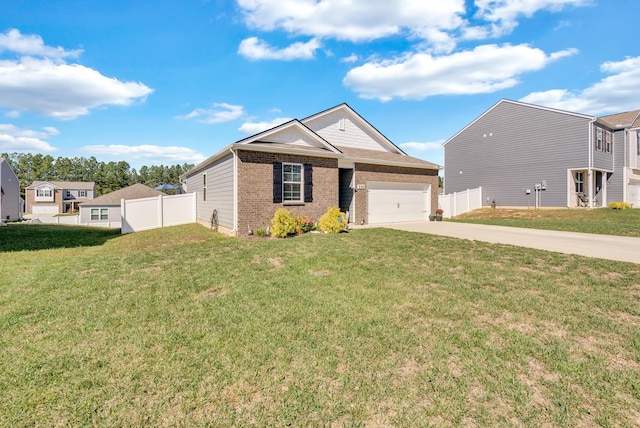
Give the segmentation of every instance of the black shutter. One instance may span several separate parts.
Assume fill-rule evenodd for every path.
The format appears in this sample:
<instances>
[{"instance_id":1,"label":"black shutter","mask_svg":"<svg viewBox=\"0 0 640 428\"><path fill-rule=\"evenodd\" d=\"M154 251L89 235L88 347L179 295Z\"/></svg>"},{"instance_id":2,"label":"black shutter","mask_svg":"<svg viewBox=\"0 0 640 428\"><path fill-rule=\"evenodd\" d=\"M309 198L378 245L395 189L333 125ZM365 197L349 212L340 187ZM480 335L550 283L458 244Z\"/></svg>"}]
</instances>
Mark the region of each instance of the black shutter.
<instances>
[{"instance_id":1,"label":"black shutter","mask_svg":"<svg viewBox=\"0 0 640 428\"><path fill-rule=\"evenodd\" d=\"M273 167L273 203L280 203L283 201L282 188L283 183L282 182L282 162L274 162Z\"/></svg>"},{"instance_id":2,"label":"black shutter","mask_svg":"<svg viewBox=\"0 0 640 428\"><path fill-rule=\"evenodd\" d=\"M304 164L304 202L313 202L313 188L312 175L313 170L311 164Z\"/></svg>"}]
</instances>

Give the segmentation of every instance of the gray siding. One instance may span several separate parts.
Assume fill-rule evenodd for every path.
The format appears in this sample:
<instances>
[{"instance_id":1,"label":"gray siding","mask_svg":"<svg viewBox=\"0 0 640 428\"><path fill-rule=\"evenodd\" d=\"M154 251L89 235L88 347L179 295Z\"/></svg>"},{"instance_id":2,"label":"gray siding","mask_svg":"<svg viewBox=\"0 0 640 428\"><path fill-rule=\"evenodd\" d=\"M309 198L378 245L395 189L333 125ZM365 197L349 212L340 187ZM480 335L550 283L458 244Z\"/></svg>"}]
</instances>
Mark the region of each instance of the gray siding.
<instances>
[{"instance_id":1,"label":"gray siding","mask_svg":"<svg viewBox=\"0 0 640 428\"><path fill-rule=\"evenodd\" d=\"M19 182L17 177L5 159L0 159L0 186L4 194L0 203L0 220L18 220L20 216L20 193Z\"/></svg>"},{"instance_id":2,"label":"gray siding","mask_svg":"<svg viewBox=\"0 0 640 428\"><path fill-rule=\"evenodd\" d=\"M596 131L599 127L594 125L593 140L592 148L593 152L593 168L598 169L609 171L614 171L614 156L616 151L616 144L615 139L616 135L614 133L612 143L613 147L611 153L606 153L604 150L604 141L603 143L603 147L601 150L597 149L595 144L596 138ZM622 149L622 143L617 147ZM601 129L606 130L606 127ZM623 165L615 162L618 165Z\"/></svg>"},{"instance_id":3,"label":"gray siding","mask_svg":"<svg viewBox=\"0 0 640 428\"><path fill-rule=\"evenodd\" d=\"M607 184L607 203L618 201L623 201L624 191L623 187L625 186L623 173L625 165L625 130L619 130L614 133L613 138L613 161L615 168L615 172L611 174Z\"/></svg>"},{"instance_id":4,"label":"gray siding","mask_svg":"<svg viewBox=\"0 0 640 428\"><path fill-rule=\"evenodd\" d=\"M546 179L547 190L541 193L541 206L567 207L568 169L588 168L589 134L589 118L502 100L477 120L447 142L444 147L445 172L444 177L445 190L447 194L483 186L483 205L495 200L498 206L534 206L534 185ZM525 195L525 189L531 189L531 196Z\"/></svg>"},{"instance_id":5,"label":"gray siding","mask_svg":"<svg viewBox=\"0 0 640 428\"><path fill-rule=\"evenodd\" d=\"M229 155L220 159L205 169L198 172L186 178L187 188L189 192L195 192L197 196L197 219L202 222L210 223L213 211L217 209L218 219L218 224L227 228L233 229L234 213L234 168L233 155ZM203 174L207 173L207 188L206 201L204 201L203 194Z\"/></svg>"}]
</instances>

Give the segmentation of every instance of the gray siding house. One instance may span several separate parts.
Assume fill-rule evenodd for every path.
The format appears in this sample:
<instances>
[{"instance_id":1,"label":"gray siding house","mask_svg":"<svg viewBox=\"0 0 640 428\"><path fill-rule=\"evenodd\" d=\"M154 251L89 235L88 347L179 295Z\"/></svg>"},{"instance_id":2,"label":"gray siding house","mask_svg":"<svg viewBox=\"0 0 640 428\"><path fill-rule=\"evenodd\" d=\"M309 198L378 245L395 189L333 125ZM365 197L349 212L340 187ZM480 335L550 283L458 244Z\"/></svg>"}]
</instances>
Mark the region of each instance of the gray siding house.
<instances>
[{"instance_id":1,"label":"gray siding house","mask_svg":"<svg viewBox=\"0 0 640 428\"><path fill-rule=\"evenodd\" d=\"M450 194L482 186L483 204L507 207L591 207L605 206L612 201L623 201L640 208L640 110L599 117L503 99L497 103L444 143L444 192Z\"/></svg>"},{"instance_id":2,"label":"gray siding house","mask_svg":"<svg viewBox=\"0 0 640 428\"><path fill-rule=\"evenodd\" d=\"M21 216L21 201L19 180L6 159L0 157L0 221L9 221L18 220Z\"/></svg>"},{"instance_id":3,"label":"gray siding house","mask_svg":"<svg viewBox=\"0 0 640 428\"><path fill-rule=\"evenodd\" d=\"M122 220L121 213L121 201L124 200L138 199L152 197L156 197L164 194L163 192L155 190L143 184L138 183L84 202L79 205L80 217L80 223L90 225L115 225L120 226Z\"/></svg>"}]
</instances>

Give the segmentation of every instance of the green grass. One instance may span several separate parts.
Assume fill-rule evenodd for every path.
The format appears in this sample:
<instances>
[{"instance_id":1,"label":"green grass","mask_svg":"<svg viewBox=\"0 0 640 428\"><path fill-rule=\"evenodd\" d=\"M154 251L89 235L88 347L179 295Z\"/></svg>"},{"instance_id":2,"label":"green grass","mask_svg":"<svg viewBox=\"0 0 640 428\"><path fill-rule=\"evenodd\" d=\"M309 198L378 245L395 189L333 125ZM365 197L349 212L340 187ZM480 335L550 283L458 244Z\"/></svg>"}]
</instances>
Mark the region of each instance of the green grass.
<instances>
[{"instance_id":1,"label":"green grass","mask_svg":"<svg viewBox=\"0 0 640 428\"><path fill-rule=\"evenodd\" d=\"M640 209L614 210L607 208L589 210L577 209L530 210L524 209L495 209L485 208L464 214L448 221L529 228L613 235L621 236L640 237Z\"/></svg>"},{"instance_id":2,"label":"green grass","mask_svg":"<svg viewBox=\"0 0 640 428\"><path fill-rule=\"evenodd\" d=\"M186 426L201 425L222 426L637 426L640 415L640 266L540 251L382 229L364 229L338 235L310 235L284 240L226 238L196 224L114 237L112 231L64 227L21 224L0 228L0 241L4 247L0 263L0 426ZM24 234L38 246L37 232L58 236L49 249L34 251L7 250L6 241ZM91 230L93 238L76 237Z\"/></svg>"}]
</instances>

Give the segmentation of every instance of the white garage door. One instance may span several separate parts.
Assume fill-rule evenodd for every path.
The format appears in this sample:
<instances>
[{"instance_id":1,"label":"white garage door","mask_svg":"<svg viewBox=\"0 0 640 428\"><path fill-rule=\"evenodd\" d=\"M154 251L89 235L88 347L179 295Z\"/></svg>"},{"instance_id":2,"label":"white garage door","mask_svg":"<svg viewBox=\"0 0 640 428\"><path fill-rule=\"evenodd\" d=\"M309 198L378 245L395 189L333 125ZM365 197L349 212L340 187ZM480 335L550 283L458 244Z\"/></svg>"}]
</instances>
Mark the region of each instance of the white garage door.
<instances>
[{"instance_id":1,"label":"white garage door","mask_svg":"<svg viewBox=\"0 0 640 428\"><path fill-rule=\"evenodd\" d=\"M369 224L393 222L398 222L419 221L428 219L430 208L430 186L425 184L415 183L397 183L367 182L367 196L368 220Z\"/></svg>"},{"instance_id":2,"label":"white garage door","mask_svg":"<svg viewBox=\"0 0 640 428\"><path fill-rule=\"evenodd\" d=\"M56 205L39 205L37 206L33 206L32 209L32 214L37 215L50 214L58 214L58 206Z\"/></svg>"}]
</instances>

